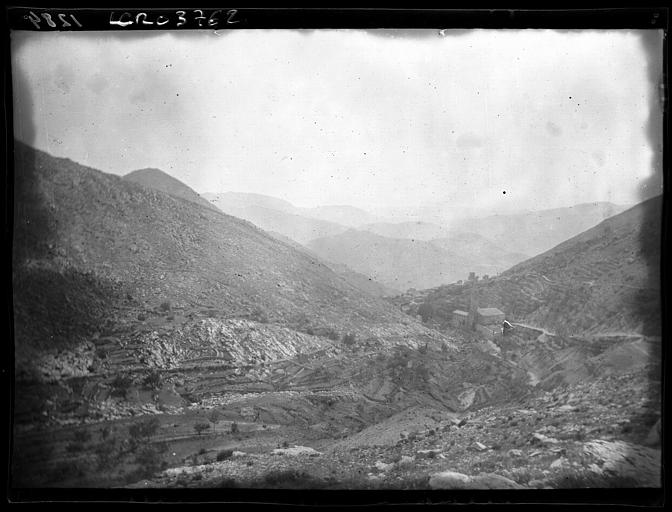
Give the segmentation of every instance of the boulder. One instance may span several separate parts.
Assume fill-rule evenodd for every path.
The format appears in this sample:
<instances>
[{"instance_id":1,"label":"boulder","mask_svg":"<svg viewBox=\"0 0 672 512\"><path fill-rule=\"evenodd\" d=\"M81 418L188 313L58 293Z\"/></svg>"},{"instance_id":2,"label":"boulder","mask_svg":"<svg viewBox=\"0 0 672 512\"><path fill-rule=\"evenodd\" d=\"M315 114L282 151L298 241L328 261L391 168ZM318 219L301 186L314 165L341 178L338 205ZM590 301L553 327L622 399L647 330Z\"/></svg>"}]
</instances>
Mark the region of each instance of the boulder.
<instances>
[{"instance_id":1,"label":"boulder","mask_svg":"<svg viewBox=\"0 0 672 512\"><path fill-rule=\"evenodd\" d=\"M485 451L489 448L485 445L477 441L472 444L472 449L473 449L480 452Z\"/></svg>"},{"instance_id":2,"label":"boulder","mask_svg":"<svg viewBox=\"0 0 672 512\"><path fill-rule=\"evenodd\" d=\"M306 455L311 456L318 456L322 454L310 447L298 446L294 446L289 448L284 448L274 449L272 452L273 455L294 456Z\"/></svg>"},{"instance_id":3,"label":"boulder","mask_svg":"<svg viewBox=\"0 0 672 512\"><path fill-rule=\"evenodd\" d=\"M402 456L398 463L397 462L398 467L403 468L408 468L412 466L415 462L415 458L410 456Z\"/></svg>"},{"instance_id":4,"label":"boulder","mask_svg":"<svg viewBox=\"0 0 672 512\"><path fill-rule=\"evenodd\" d=\"M437 457L441 452L441 450L437 449L428 449L426 450L419 450L416 455L417 460L418 459L431 459Z\"/></svg>"},{"instance_id":5,"label":"boulder","mask_svg":"<svg viewBox=\"0 0 672 512\"><path fill-rule=\"evenodd\" d=\"M522 489L523 486L510 479L500 475L492 473L486 473L473 478L474 488L481 489Z\"/></svg>"},{"instance_id":6,"label":"boulder","mask_svg":"<svg viewBox=\"0 0 672 512\"><path fill-rule=\"evenodd\" d=\"M556 444L560 441L554 438L548 437L540 433L535 433L533 434L532 443L535 444L540 444L544 445L551 444Z\"/></svg>"},{"instance_id":7,"label":"boulder","mask_svg":"<svg viewBox=\"0 0 672 512\"><path fill-rule=\"evenodd\" d=\"M566 458L562 457L561 457L557 459L550 464L550 468L560 468L568 462Z\"/></svg>"},{"instance_id":8,"label":"boulder","mask_svg":"<svg viewBox=\"0 0 672 512\"><path fill-rule=\"evenodd\" d=\"M471 477L467 475L450 471L443 471L445 472L437 473L430 476L429 485L431 489L470 489Z\"/></svg>"},{"instance_id":9,"label":"boulder","mask_svg":"<svg viewBox=\"0 0 672 512\"><path fill-rule=\"evenodd\" d=\"M429 484L431 489L521 489L525 487L509 479L497 474L491 473L482 474L477 476L471 476L451 471L444 471L444 472L433 474L430 478Z\"/></svg>"},{"instance_id":10,"label":"boulder","mask_svg":"<svg viewBox=\"0 0 672 512\"><path fill-rule=\"evenodd\" d=\"M388 464L381 461L377 461L375 464L375 468L382 472L386 472L392 469L393 468L393 464Z\"/></svg>"}]
</instances>

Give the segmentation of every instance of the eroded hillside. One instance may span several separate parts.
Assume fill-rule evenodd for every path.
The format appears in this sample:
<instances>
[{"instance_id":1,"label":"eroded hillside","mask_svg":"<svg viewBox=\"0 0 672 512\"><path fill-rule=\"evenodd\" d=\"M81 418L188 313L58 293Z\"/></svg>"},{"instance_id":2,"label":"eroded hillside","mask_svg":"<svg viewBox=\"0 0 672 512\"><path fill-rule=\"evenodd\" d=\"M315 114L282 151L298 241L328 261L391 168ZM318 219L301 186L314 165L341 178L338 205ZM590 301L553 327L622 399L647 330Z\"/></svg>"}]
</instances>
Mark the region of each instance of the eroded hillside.
<instances>
[{"instance_id":1,"label":"eroded hillside","mask_svg":"<svg viewBox=\"0 0 672 512\"><path fill-rule=\"evenodd\" d=\"M604 221L598 225L540 255L520 263L499 276L477 282L476 297L481 307L499 307L510 320L528 323L567 335L632 334L660 335L661 324L660 307L660 241L662 210L662 197L658 196ZM425 301L435 312L435 318L448 322L452 310L468 308L472 283L440 287L429 293Z\"/></svg>"}]
</instances>

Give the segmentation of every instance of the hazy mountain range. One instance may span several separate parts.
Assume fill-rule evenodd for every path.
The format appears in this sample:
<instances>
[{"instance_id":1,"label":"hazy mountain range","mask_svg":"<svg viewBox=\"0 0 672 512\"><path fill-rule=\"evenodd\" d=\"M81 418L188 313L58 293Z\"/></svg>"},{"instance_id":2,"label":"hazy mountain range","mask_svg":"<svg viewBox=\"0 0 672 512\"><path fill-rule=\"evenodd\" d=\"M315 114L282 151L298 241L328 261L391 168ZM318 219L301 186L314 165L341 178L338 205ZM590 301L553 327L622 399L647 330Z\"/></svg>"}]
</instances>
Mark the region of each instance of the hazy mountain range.
<instances>
[{"instance_id":1,"label":"hazy mountain range","mask_svg":"<svg viewBox=\"0 0 672 512\"><path fill-rule=\"evenodd\" d=\"M543 211L484 216L469 218L476 210L462 211L463 219L457 220L458 208L441 207L448 224L444 225L422 220L390 222L357 208L344 206L327 206L319 208L299 208L284 200L258 194L230 193L204 194L206 198L224 212L248 220L266 231L278 233L308 247L325 260L346 265L355 271L366 275L391 289L426 288L466 278L470 272L494 275L529 257L542 252L591 227L627 207L608 203L593 203ZM436 220L437 216L428 211L427 217Z\"/></svg>"}]
</instances>

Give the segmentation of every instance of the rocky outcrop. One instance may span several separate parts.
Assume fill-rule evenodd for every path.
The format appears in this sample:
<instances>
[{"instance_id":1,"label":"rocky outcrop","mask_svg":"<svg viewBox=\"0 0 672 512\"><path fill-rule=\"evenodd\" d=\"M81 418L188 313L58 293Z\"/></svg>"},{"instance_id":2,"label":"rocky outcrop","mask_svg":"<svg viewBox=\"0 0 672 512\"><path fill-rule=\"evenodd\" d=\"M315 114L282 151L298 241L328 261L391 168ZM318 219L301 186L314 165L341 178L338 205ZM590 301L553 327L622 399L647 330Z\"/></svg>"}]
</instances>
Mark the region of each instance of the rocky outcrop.
<instances>
[{"instance_id":1,"label":"rocky outcrop","mask_svg":"<svg viewBox=\"0 0 672 512\"><path fill-rule=\"evenodd\" d=\"M525 487L509 479L494 473L481 474L477 476L471 476L456 472L450 471L433 474L430 478L429 483L430 489L449 489L453 490L458 489L521 489Z\"/></svg>"},{"instance_id":2,"label":"rocky outcrop","mask_svg":"<svg viewBox=\"0 0 672 512\"><path fill-rule=\"evenodd\" d=\"M661 451L620 441L610 441L598 439L584 444L583 449L584 453L592 457L596 461L589 467L593 471L606 476L623 477L632 479L644 486L659 487L661 483Z\"/></svg>"}]
</instances>

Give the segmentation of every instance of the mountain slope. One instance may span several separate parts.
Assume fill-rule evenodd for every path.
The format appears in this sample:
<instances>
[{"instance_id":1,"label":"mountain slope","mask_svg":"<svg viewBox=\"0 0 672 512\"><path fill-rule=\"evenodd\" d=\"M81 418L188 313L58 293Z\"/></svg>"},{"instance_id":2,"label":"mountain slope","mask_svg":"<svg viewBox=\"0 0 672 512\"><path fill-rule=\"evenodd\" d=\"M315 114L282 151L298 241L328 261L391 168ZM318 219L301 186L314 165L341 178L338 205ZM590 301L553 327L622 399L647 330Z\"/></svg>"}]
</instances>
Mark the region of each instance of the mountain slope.
<instances>
[{"instance_id":1,"label":"mountain slope","mask_svg":"<svg viewBox=\"0 0 672 512\"><path fill-rule=\"evenodd\" d=\"M563 334L578 335L625 333L660 335L660 236L662 205L662 196L657 196L617 215L537 256L515 266L494 279L478 284L477 293L480 305L500 308L511 320L529 323ZM469 285L439 288L429 295L427 302L441 312L445 320L453 308L463 308L468 304Z\"/></svg>"},{"instance_id":2,"label":"mountain slope","mask_svg":"<svg viewBox=\"0 0 672 512\"><path fill-rule=\"evenodd\" d=\"M198 204L212 209L213 205L185 184L162 171L158 169L148 168L137 170L127 174L122 179L140 184Z\"/></svg>"},{"instance_id":3,"label":"mountain slope","mask_svg":"<svg viewBox=\"0 0 672 512\"><path fill-rule=\"evenodd\" d=\"M457 254L443 250L428 242L417 240L387 238L364 231L349 230L344 233L311 241L307 247L326 260L344 264L356 271L367 275L389 287L404 290L410 288L427 288L442 283L448 283L465 277L465 271L471 267L471 263Z\"/></svg>"},{"instance_id":4,"label":"mountain slope","mask_svg":"<svg viewBox=\"0 0 672 512\"><path fill-rule=\"evenodd\" d=\"M422 335L428 331L384 302L363 293L319 261L274 238L245 221L102 172L33 149L16 142L16 193L14 261L14 295L17 357L30 364L31 355L23 349L75 344L102 332L132 330L146 324L140 318L168 309L193 310L207 308L216 318L257 317L287 327L305 321L340 332L352 332L361 337L402 338ZM164 321L171 330L170 320Z\"/></svg>"},{"instance_id":5,"label":"mountain slope","mask_svg":"<svg viewBox=\"0 0 672 512\"><path fill-rule=\"evenodd\" d=\"M465 219L451 226L455 231L474 232L490 240L498 246L510 252L537 255L590 228L610 217L623 211L628 207L609 203L587 203L564 208L560 208L508 215L496 215L480 218Z\"/></svg>"},{"instance_id":6,"label":"mountain slope","mask_svg":"<svg viewBox=\"0 0 672 512\"><path fill-rule=\"evenodd\" d=\"M381 236L392 238L400 238L422 240L427 241L447 237L451 234L448 229L433 223L418 221L408 221L396 223L385 222L365 224L359 228Z\"/></svg>"},{"instance_id":7,"label":"mountain slope","mask_svg":"<svg viewBox=\"0 0 672 512\"><path fill-rule=\"evenodd\" d=\"M336 223L351 227L360 227L364 224L374 222L378 220L376 216L364 210L348 205L328 205L309 208L299 208L297 212L302 215L322 220Z\"/></svg>"},{"instance_id":8,"label":"mountain slope","mask_svg":"<svg viewBox=\"0 0 672 512\"><path fill-rule=\"evenodd\" d=\"M520 253L510 253L484 237L475 233L466 233L452 232L448 237L435 239L430 240L430 243L442 249L447 250L459 255L473 263L473 267L471 271L481 274L493 275L502 272L516 264L527 259L527 255Z\"/></svg>"},{"instance_id":9,"label":"mountain slope","mask_svg":"<svg viewBox=\"0 0 672 512\"><path fill-rule=\"evenodd\" d=\"M292 213L259 205L238 206L222 199L219 195L206 195L212 204L227 214L247 220L265 231L271 231L279 233L303 245L313 239L340 233L346 230L346 227L331 222L315 219Z\"/></svg>"}]
</instances>

